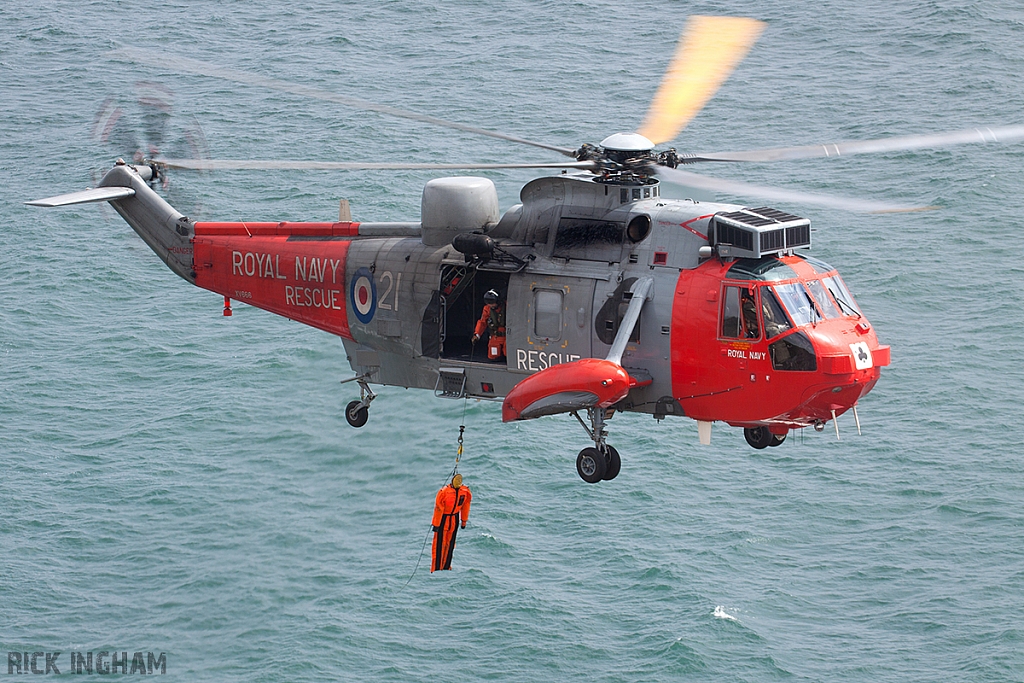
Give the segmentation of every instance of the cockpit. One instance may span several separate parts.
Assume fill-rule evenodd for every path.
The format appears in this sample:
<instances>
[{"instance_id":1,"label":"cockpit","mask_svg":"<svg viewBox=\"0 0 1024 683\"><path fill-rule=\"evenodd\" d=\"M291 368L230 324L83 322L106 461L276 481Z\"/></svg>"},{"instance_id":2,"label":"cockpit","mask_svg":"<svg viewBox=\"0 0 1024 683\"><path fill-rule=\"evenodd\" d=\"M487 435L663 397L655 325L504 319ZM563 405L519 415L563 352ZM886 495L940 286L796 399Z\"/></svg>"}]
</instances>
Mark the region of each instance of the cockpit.
<instances>
[{"instance_id":1,"label":"cockpit","mask_svg":"<svg viewBox=\"0 0 1024 683\"><path fill-rule=\"evenodd\" d=\"M752 342L763 338L769 342L769 352L775 370L817 370L814 347L808 334L800 329L824 321L843 318L861 318L862 314L849 290L835 269L822 261L803 255L795 257L767 257L759 259L738 259L728 270L722 300L720 336L725 339L743 340ZM732 284L730 280L746 282Z\"/></svg>"}]
</instances>

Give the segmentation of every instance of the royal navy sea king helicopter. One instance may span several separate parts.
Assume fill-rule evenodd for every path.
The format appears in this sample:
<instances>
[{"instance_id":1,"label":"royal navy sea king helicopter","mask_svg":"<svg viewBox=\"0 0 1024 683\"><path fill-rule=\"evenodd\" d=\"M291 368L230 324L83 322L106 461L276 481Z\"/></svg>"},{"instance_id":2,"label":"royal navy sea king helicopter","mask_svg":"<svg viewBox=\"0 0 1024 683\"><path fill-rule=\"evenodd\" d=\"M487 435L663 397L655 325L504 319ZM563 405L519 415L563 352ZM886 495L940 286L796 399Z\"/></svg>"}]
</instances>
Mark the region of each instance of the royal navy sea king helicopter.
<instances>
[{"instance_id":1,"label":"royal navy sea king helicopter","mask_svg":"<svg viewBox=\"0 0 1024 683\"><path fill-rule=\"evenodd\" d=\"M764 26L753 19L697 16L690 20L645 121L637 132L612 134L596 146L558 147L187 59L173 60L176 70L252 84L521 143L574 158L564 163L490 164L382 164L146 158L134 164L119 159L94 189L28 203L44 206L108 201L176 275L196 286L300 322L341 337L362 396L345 407L346 419L357 428L366 423L375 384L428 389L443 397L501 400L503 422L567 413L577 418L594 444L577 454L577 472L587 483L613 479L620 470L620 455L607 441L607 420L618 410L694 419L701 443L709 443L713 421L742 428L747 442L756 449L780 445L791 430L812 426L818 430L859 405L891 358L835 268L806 254L812 240L809 219L770 207L666 199L661 193L662 182L778 201L825 205L863 212L925 209L824 196L710 178L679 170L680 165L701 162L774 161L1024 138L1024 126L759 151L690 155L654 148L672 141L745 55ZM155 190L170 170L219 168L406 169L550 168L561 174L537 178L521 188L521 202L501 213L493 182L480 176L431 179L423 188L420 220L406 223L338 222L222 222L193 220L171 207ZM474 337L487 294L504 308L505 349ZM121 50L120 57L163 68L168 62L143 51Z\"/></svg>"}]
</instances>

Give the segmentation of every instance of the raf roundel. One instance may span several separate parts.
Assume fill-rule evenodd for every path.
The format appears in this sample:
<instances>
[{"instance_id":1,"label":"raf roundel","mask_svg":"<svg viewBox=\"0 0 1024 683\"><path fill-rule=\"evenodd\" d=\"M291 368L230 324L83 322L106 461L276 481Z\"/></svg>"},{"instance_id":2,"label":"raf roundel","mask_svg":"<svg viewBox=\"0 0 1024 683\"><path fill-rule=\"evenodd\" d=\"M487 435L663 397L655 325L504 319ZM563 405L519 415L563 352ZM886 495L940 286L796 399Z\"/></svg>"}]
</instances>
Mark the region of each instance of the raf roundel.
<instances>
[{"instance_id":1,"label":"raf roundel","mask_svg":"<svg viewBox=\"0 0 1024 683\"><path fill-rule=\"evenodd\" d=\"M366 267L357 269L352 279L350 287L350 298L355 316L361 323L366 324L371 321L375 313L377 302L377 295L376 288L372 273Z\"/></svg>"}]
</instances>

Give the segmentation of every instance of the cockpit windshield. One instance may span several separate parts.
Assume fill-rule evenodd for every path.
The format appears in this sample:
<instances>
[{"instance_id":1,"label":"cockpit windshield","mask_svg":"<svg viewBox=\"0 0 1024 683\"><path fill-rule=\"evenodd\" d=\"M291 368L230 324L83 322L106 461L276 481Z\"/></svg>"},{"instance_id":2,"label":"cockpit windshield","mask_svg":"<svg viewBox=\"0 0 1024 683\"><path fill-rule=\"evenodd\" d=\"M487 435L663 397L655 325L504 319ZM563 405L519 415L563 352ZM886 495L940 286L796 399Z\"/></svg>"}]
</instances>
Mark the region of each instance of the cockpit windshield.
<instances>
[{"instance_id":1,"label":"cockpit windshield","mask_svg":"<svg viewBox=\"0 0 1024 683\"><path fill-rule=\"evenodd\" d=\"M760 286L761 317L763 321L765 337L770 339L795 327L848 316L863 317L861 312L845 284L832 266L806 255L798 255L812 269L814 276L798 275L796 271L777 257L767 257L760 259L737 259L729 269L727 278L741 280L759 280L765 283ZM727 303L724 313L722 334L726 337L743 337L748 326L743 324L739 295L737 288Z\"/></svg>"},{"instance_id":2,"label":"cockpit windshield","mask_svg":"<svg viewBox=\"0 0 1024 683\"><path fill-rule=\"evenodd\" d=\"M806 284L814 299L817 304L819 312L823 314L827 318L838 318L843 316L840 311L826 292L825 288L820 280L808 280Z\"/></svg>"},{"instance_id":3,"label":"cockpit windshield","mask_svg":"<svg viewBox=\"0 0 1024 683\"><path fill-rule=\"evenodd\" d=\"M823 279L824 284L831 294L845 315L849 315L862 317L862 314L853 297L838 274Z\"/></svg>"},{"instance_id":4,"label":"cockpit windshield","mask_svg":"<svg viewBox=\"0 0 1024 683\"><path fill-rule=\"evenodd\" d=\"M802 283L796 282L784 284L775 284L773 288L793 321L794 325L798 327L814 322L820 321L821 317L814 305L810 296Z\"/></svg>"}]
</instances>

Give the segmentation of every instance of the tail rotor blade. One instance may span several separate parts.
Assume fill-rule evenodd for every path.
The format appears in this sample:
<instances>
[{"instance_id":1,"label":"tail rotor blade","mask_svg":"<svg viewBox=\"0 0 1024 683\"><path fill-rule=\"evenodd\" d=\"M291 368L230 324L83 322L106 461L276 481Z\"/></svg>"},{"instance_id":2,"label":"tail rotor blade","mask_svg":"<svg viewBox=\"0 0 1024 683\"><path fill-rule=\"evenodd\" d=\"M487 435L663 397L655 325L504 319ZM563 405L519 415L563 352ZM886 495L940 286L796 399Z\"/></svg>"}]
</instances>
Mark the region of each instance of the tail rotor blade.
<instances>
[{"instance_id":1,"label":"tail rotor blade","mask_svg":"<svg viewBox=\"0 0 1024 683\"><path fill-rule=\"evenodd\" d=\"M764 28L764 23L750 18L694 16L689 21L681 37L674 57L652 102L643 124L638 132L657 144L671 141L705 105L748 52Z\"/></svg>"},{"instance_id":2,"label":"tail rotor blade","mask_svg":"<svg viewBox=\"0 0 1024 683\"><path fill-rule=\"evenodd\" d=\"M166 141L168 127L172 110L173 94L170 89L159 83L148 81L138 81L135 85L135 91L141 119L141 124L147 146L147 153L151 154L155 151L162 150Z\"/></svg>"}]
</instances>

